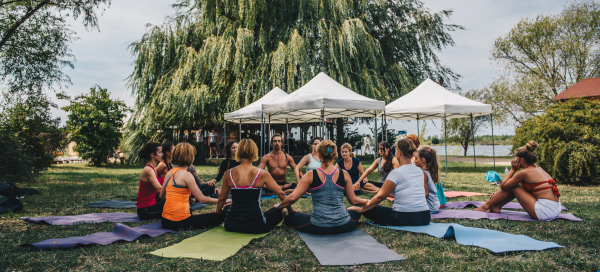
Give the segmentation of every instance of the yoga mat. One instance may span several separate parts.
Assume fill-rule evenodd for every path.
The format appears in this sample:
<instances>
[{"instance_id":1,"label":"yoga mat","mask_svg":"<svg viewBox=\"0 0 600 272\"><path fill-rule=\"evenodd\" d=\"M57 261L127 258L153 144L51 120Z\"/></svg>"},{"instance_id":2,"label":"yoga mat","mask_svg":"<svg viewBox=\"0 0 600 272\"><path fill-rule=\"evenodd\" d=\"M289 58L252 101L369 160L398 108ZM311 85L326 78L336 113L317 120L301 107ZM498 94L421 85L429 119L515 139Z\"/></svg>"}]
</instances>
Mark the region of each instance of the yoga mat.
<instances>
[{"instance_id":1,"label":"yoga mat","mask_svg":"<svg viewBox=\"0 0 600 272\"><path fill-rule=\"evenodd\" d=\"M298 231L298 233L317 259L321 265L333 266L342 265L352 265L372 263L380 263L384 262L405 260L406 258L389 249L388 247L378 242L374 238L357 228L350 232L332 235L320 235L310 234Z\"/></svg>"},{"instance_id":2,"label":"yoga mat","mask_svg":"<svg viewBox=\"0 0 600 272\"><path fill-rule=\"evenodd\" d=\"M425 226L382 226L376 225L369 221L366 222L379 227L402 231L406 231L416 233L424 233L439 238L454 238L460 244L470 246L475 246L485 248L495 253L500 253L514 251L537 251L554 248L562 248L562 246L552 242L548 242L540 241L524 235L516 235L498 231L480 228L468 227L453 223L431 223Z\"/></svg>"},{"instance_id":3,"label":"yoga mat","mask_svg":"<svg viewBox=\"0 0 600 272\"><path fill-rule=\"evenodd\" d=\"M90 244L107 245L119 241L133 241L142 236L156 237L168 233L177 233L177 231L168 230L162 227L160 222L159 222L132 228L122 224L116 223L112 232L106 232L96 233L81 237L55 238L33 243L22 244L21 246L27 246L42 249L69 249L74 248L79 245L92 245Z\"/></svg>"},{"instance_id":4,"label":"yoga mat","mask_svg":"<svg viewBox=\"0 0 600 272\"><path fill-rule=\"evenodd\" d=\"M117 208L130 209L128 208L136 209L136 201L118 200L105 199L100 201L94 202L87 205L87 207L100 208ZM198 202L190 204L190 208L191 210L195 210L208 206L208 204L202 203L196 203Z\"/></svg>"},{"instance_id":5,"label":"yoga mat","mask_svg":"<svg viewBox=\"0 0 600 272\"><path fill-rule=\"evenodd\" d=\"M37 217L21 217L21 221L22 220L33 223L38 223L54 225L72 225L82 223L91 223L114 222L141 222L137 214L129 213L91 213L89 214L66 216L59 216Z\"/></svg>"},{"instance_id":6,"label":"yoga mat","mask_svg":"<svg viewBox=\"0 0 600 272\"><path fill-rule=\"evenodd\" d=\"M530 216L526 212L516 211L503 210L499 213L490 213L478 211L470 210L460 210L444 209L440 209L438 213L431 214L431 219L444 219L448 218L463 219L472 219L476 220L481 219L488 219L492 220L503 219L517 221L538 221ZM545 221L551 221L557 219L561 219L575 221L582 221L582 219L576 217L570 213L565 213L567 214L562 214L556 218L544 220Z\"/></svg>"},{"instance_id":7,"label":"yoga mat","mask_svg":"<svg viewBox=\"0 0 600 272\"><path fill-rule=\"evenodd\" d=\"M253 239L263 237L269 233L259 234L248 234L226 231L223 226L219 226L193 237L184 240L177 244L151 252L149 254L170 258L190 258L219 261L222 261L238 252L241 248L249 243Z\"/></svg>"},{"instance_id":8,"label":"yoga mat","mask_svg":"<svg viewBox=\"0 0 600 272\"><path fill-rule=\"evenodd\" d=\"M462 209L466 207L471 206L477 207L481 206L484 202L470 201L460 201L458 202L447 202L444 206L444 208ZM523 208L520 203L516 202L509 202L504 206L503 205L502 209L523 209ZM562 210L568 210L564 206L560 206Z\"/></svg>"},{"instance_id":9,"label":"yoga mat","mask_svg":"<svg viewBox=\"0 0 600 272\"><path fill-rule=\"evenodd\" d=\"M452 191L445 191L444 194L446 198L460 197L463 196L467 197L472 196L478 196L482 195L485 196L489 195L489 194L473 192Z\"/></svg>"}]
</instances>

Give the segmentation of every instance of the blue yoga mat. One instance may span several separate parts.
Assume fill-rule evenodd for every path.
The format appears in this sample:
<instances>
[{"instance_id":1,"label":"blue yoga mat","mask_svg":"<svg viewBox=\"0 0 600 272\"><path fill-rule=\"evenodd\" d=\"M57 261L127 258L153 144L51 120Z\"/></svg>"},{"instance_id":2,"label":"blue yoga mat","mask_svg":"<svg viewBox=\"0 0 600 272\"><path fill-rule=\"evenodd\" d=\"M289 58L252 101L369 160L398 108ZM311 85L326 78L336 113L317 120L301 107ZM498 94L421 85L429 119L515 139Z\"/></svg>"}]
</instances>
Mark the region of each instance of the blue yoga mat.
<instances>
[{"instance_id":1,"label":"blue yoga mat","mask_svg":"<svg viewBox=\"0 0 600 272\"><path fill-rule=\"evenodd\" d=\"M402 231L406 231L416 233L424 233L439 238L450 238L454 237L459 244L471 246L475 246L485 248L495 253L499 253L515 251L537 251L554 248L560 248L564 247L553 242L547 242L536 240L524 235L516 235L498 231L480 228L468 227L453 223L431 223L425 226L384 226L376 225L369 221L366 222L379 227Z\"/></svg>"}]
</instances>

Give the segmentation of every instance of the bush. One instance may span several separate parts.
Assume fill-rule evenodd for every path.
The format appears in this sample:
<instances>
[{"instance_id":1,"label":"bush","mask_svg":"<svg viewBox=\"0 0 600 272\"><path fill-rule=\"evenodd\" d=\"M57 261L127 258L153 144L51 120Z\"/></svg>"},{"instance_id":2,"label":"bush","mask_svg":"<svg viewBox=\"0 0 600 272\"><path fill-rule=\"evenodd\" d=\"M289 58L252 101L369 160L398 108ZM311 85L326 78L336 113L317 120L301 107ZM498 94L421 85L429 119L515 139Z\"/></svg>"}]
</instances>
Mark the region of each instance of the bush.
<instances>
[{"instance_id":1,"label":"bush","mask_svg":"<svg viewBox=\"0 0 600 272\"><path fill-rule=\"evenodd\" d=\"M514 140L513 151L517 148L524 145L531 140L537 141L539 146L536 152L539 157L539 165L551 174L557 182L575 184L600 184L600 102L586 99L572 99L568 101L552 105L541 115L533 117L524 122L521 127L517 128Z\"/></svg>"}]
</instances>

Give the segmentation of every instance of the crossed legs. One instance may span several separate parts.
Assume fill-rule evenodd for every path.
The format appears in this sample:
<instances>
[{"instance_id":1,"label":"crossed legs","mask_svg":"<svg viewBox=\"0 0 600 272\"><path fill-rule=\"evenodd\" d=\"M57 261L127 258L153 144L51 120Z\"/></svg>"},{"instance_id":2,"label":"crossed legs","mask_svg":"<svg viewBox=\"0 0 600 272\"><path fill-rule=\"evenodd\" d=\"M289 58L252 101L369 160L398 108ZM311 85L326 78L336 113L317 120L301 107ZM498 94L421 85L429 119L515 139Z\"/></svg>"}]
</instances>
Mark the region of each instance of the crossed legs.
<instances>
[{"instance_id":1,"label":"crossed legs","mask_svg":"<svg viewBox=\"0 0 600 272\"><path fill-rule=\"evenodd\" d=\"M475 210L477 211L492 212L499 213L504 205L516 198L521 205L530 216L535 219L538 219L535 210L535 204L537 200L533 195L526 191L519 185L508 191L501 190L494 192L486 202Z\"/></svg>"}]
</instances>

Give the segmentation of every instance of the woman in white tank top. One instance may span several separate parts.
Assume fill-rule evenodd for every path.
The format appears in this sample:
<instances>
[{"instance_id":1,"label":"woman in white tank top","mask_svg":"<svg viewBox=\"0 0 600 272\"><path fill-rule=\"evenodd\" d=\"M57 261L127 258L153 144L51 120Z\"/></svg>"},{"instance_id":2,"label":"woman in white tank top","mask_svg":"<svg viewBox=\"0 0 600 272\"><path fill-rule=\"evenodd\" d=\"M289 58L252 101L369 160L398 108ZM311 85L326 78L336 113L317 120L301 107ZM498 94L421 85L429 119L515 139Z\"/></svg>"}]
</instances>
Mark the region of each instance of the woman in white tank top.
<instances>
[{"instance_id":1,"label":"woman in white tank top","mask_svg":"<svg viewBox=\"0 0 600 272\"><path fill-rule=\"evenodd\" d=\"M299 162L294 170L294 172L297 182L299 182L303 175L300 170L301 170L303 166L306 166L306 172L313 171L311 170L318 169L321 165L320 158L317 151L317 147L322 140L318 137L313 137L310 142L311 153L304 156L300 162Z\"/></svg>"}]
</instances>

